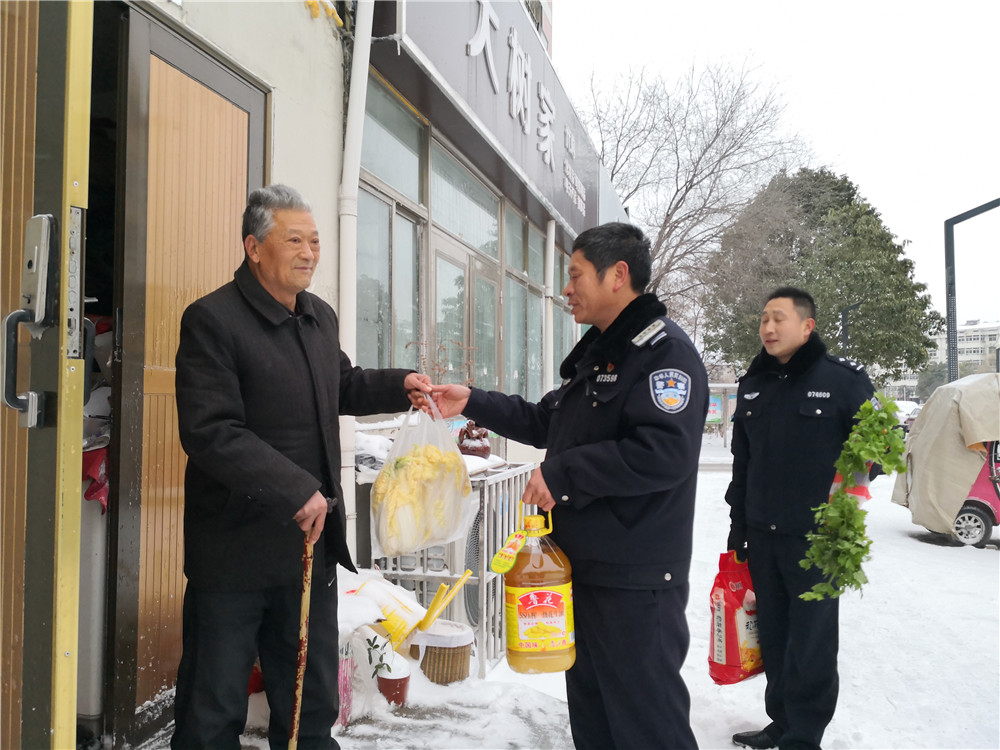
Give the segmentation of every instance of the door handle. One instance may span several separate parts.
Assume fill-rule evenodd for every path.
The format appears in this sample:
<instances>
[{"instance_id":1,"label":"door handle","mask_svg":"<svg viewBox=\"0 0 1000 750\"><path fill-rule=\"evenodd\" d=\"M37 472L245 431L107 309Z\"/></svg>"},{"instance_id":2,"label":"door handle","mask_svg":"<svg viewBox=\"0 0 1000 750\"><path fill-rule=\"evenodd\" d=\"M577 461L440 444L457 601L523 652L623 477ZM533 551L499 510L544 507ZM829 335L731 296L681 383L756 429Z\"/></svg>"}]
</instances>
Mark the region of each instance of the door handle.
<instances>
[{"instance_id":1,"label":"door handle","mask_svg":"<svg viewBox=\"0 0 1000 750\"><path fill-rule=\"evenodd\" d=\"M19 412L19 423L21 427L30 428L42 426L42 416L44 408L45 397L43 392L29 391L19 395L16 392L18 328L21 323L27 324L32 322L32 313L25 309L17 309L8 314L4 321L4 374L3 403Z\"/></svg>"},{"instance_id":2,"label":"door handle","mask_svg":"<svg viewBox=\"0 0 1000 750\"><path fill-rule=\"evenodd\" d=\"M22 394L16 394L18 347L18 326L24 323L34 335L41 335L41 330L55 324L55 304L58 293L59 258L56 225L53 215L41 214L32 217L26 222L22 262L21 293L21 307L8 314L4 320L3 403L19 412L20 427L33 428L43 426L44 393L30 390Z\"/></svg>"}]
</instances>

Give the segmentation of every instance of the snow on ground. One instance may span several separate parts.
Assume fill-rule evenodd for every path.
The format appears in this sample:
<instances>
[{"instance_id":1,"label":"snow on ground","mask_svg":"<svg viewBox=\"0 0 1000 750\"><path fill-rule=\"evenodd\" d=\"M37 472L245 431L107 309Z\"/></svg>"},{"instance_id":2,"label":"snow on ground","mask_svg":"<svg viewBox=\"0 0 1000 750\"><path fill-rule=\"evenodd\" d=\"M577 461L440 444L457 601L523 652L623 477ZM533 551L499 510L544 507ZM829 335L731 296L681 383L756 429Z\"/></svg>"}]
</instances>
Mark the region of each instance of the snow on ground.
<instances>
[{"instance_id":1,"label":"snow on ground","mask_svg":"<svg viewBox=\"0 0 1000 750\"><path fill-rule=\"evenodd\" d=\"M873 540L872 559L864 566L870 581L862 594L846 594L841 602L840 699L837 713L824 738L828 749L1000 748L1000 544L995 540L984 549L964 548L912 524L908 510L889 502L894 478L881 476L872 483L867 527ZM477 750L497 748L552 749L572 748L562 675L519 675L502 662L483 681L473 678L447 686L435 685L414 668L406 707L392 708L366 684L367 675L357 674L350 725L333 731L343 750L412 748ZM728 534L728 510L723 498L729 479L728 452L719 437L706 438L699 481L690 600L687 610L693 640L683 672L692 696L692 727L702 748L731 748L733 732L763 727L768 721L763 709L763 675L733 686L716 686L708 676L709 593ZM266 705L261 694L252 698L248 734L243 737L243 748L265 748ZM164 735L143 746L145 750L166 747L169 741Z\"/></svg>"},{"instance_id":2,"label":"snow on ground","mask_svg":"<svg viewBox=\"0 0 1000 750\"><path fill-rule=\"evenodd\" d=\"M985 549L962 548L911 523L909 510L890 502L894 477L879 476L871 485L872 500L866 504L869 535L873 540L872 558L864 567L870 581L861 594L847 594L841 599L840 698L836 714L822 743L828 748L1000 748L1000 619L998 601L1000 546L995 541ZM763 727L768 721L763 709L764 679L762 675L735 686L715 686L708 677L708 594L728 521L723 496L730 477L726 472L701 472L688 620L692 630L692 646L683 672L692 694L692 724L701 748L730 748L732 732Z\"/></svg>"}]
</instances>

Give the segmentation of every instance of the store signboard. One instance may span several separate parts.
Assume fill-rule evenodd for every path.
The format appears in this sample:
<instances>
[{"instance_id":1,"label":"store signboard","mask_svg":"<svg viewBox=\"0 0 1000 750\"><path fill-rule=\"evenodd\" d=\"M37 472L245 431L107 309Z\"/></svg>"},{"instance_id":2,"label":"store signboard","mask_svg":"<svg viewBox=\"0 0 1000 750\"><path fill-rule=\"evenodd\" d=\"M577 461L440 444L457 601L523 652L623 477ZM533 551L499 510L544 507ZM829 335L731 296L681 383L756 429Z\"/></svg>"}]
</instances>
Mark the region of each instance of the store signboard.
<instances>
[{"instance_id":1,"label":"store signboard","mask_svg":"<svg viewBox=\"0 0 1000 750\"><path fill-rule=\"evenodd\" d=\"M401 45L515 171L541 194L576 232L597 222L599 172L597 155L553 67L522 2L513 0L473 0L469 2L406 2L396 8ZM434 122L446 132L447 123Z\"/></svg>"}]
</instances>

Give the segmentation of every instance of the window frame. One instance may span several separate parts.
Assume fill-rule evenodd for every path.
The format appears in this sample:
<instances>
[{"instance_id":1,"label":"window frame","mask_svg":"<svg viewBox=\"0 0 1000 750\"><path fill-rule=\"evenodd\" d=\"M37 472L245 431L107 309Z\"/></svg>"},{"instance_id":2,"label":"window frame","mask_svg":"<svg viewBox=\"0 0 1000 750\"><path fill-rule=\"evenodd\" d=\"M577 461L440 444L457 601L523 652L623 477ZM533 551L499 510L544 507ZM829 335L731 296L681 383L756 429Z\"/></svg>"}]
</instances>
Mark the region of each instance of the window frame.
<instances>
[{"instance_id":1,"label":"window frame","mask_svg":"<svg viewBox=\"0 0 1000 750\"><path fill-rule=\"evenodd\" d=\"M416 278L413 283L416 306L416 316L415 325L418 338L415 343L419 344L427 327L425 323L427 314L424 299L427 284L425 266L427 223L425 219L395 197L378 190L375 186L362 181L358 192L364 192L388 208L388 243L389 247L388 268L388 286L387 295L389 307L388 355L389 361L386 365L361 361L359 352L356 356L358 366L377 367L383 366L408 368L420 362L419 354L414 362L398 362L397 351L401 348L398 339L396 287L395 280L398 269L397 256L397 219L401 218L413 224L416 230L415 257ZM358 312L359 296L354 312L357 321L361 321Z\"/></svg>"}]
</instances>

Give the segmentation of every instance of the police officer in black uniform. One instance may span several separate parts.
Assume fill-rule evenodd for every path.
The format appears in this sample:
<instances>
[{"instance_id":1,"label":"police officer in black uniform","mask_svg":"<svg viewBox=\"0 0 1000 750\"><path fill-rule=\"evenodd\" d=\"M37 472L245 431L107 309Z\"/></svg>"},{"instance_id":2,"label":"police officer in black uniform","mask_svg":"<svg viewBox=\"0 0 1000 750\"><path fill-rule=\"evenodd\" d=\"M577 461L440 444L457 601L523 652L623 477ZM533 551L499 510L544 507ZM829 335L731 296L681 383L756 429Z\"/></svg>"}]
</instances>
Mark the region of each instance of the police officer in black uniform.
<instances>
[{"instance_id":1,"label":"police officer in black uniform","mask_svg":"<svg viewBox=\"0 0 1000 750\"><path fill-rule=\"evenodd\" d=\"M522 502L552 511L553 538L571 561L577 658L566 679L571 726L576 748L696 748L689 721L690 696L679 673L690 641L685 617L698 460L708 403L708 379L699 353L653 294L642 294L652 274L649 242L636 226L612 222L581 233L574 242L567 287L563 291L578 323L592 325L560 367L563 385L535 405L515 396L452 385L433 386L434 397L446 417L461 413L509 438L547 450L545 459L530 477Z\"/></svg>"},{"instance_id":2,"label":"police officer in black uniform","mask_svg":"<svg viewBox=\"0 0 1000 750\"><path fill-rule=\"evenodd\" d=\"M739 384L732 440L733 478L725 498L731 507L731 529L727 547L747 557L756 595L759 635L766 678L765 709L772 722L762 730L736 733L733 743L755 749L778 747L784 750L819 748L824 731L834 714L838 691L838 598L806 602L798 597L823 579L818 569L803 570L799 564L809 548L805 535L814 530L814 508L828 501L836 463L860 405L873 395L873 386L860 364L830 354L815 331L815 303L807 292L787 286L772 291L762 313L759 331L763 346Z\"/></svg>"}]
</instances>

